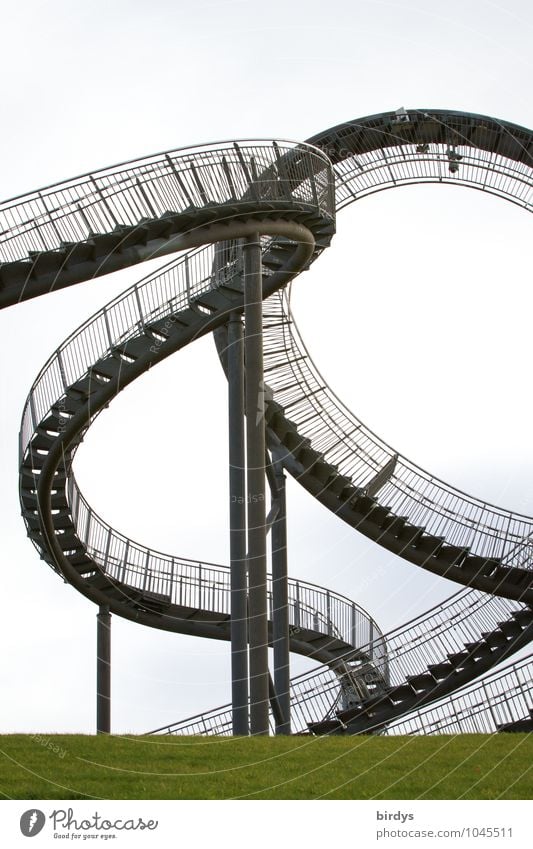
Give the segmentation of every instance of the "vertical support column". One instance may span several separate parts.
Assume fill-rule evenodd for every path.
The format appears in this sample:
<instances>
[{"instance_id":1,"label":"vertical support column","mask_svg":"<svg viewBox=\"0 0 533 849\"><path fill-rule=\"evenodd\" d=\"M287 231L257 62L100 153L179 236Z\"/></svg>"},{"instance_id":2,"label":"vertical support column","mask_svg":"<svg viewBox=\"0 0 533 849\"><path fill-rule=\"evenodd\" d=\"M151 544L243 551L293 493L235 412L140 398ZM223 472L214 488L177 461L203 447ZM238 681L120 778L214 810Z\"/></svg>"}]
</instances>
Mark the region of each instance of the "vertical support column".
<instances>
[{"instance_id":1,"label":"vertical support column","mask_svg":"<svg viewBox=\"0 0 533 849\"><path fill-rule=\"evenodd\" d=\"M234 735L249 735L248 708L248 656L246 546L245 434L244 405L244 358L242 321L240 315L232 313L228 323L227 367L228 381L230 525L230 586L232 706L232 729Z\"/></svg>"},{"instance_id":2,"label":"vertical support column","mask_svg":"<svg viewBox=\"0 0 533 849\"><path fill-rule=\"evenodd\" d=\"M111 724L111 615L108 605L100 605L97 619L97 734L110 734Z\"/></svg>"},{"instance_id":3,"label":"vertical support column","mask_svg":"<svg viewBox=\"0 0 533 849\"><path fill-rule=\"evenodd\" d=\"M265 436L263 358L261 249L259 232L243 240L244 262L245 317L245 381L247 456L248 576L249 588L249 650L250 672L250 727L252 735L267 735L269 731L269 690L268 645L266 520L265 507Z\"/></svg>"},{"instance_id":4,"label":"vertical support column","mask_svg":"<svg viewBox=\"0 0 533 849\"><path fill-rule=\"evenodd\" d=\"M288 579L286 513L286 496L285 477L282 466L274 461L273 465L277 490L278 514L272 526L272 577L273 599L273 644L274 666L274 685L283 718L281 722L276 722L276 734L290 734L290 667Z\"/></svg>"}]
</instances>

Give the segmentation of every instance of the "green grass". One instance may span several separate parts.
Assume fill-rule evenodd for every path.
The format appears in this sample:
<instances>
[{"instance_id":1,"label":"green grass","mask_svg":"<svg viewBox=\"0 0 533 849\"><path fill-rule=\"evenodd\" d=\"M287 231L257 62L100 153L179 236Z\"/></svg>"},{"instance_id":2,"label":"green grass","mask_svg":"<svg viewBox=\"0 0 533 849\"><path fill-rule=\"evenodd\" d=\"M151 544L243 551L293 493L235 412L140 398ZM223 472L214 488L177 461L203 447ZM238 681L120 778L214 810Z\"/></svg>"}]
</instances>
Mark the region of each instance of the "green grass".
<instances>
[{"instance_id":1,"label":"green grass","mask_svg":"<svg viewBox=\"0 0 533 849\"><path fill-rule=\"evenodd\" d=\"M224 739L165 737L96 737L76 735L42 736L40 742L27 735L7 735L0 737L0 790L5 798L50 799L56 798L149 799L220 799L239 798L264 799L485 799L529 799L533 789L533 735L519 734L426 737L278 738Z\"/></svg>"}]
</instances>

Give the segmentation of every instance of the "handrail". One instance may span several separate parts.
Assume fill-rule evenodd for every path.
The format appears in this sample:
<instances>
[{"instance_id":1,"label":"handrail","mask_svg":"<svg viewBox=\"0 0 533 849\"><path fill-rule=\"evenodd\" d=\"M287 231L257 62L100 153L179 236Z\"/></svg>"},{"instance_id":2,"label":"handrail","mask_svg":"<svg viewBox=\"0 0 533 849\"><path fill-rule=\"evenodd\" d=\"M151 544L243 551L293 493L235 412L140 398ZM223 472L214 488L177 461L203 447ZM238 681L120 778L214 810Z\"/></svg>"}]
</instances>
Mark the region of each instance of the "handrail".
<instances>
[{"instance_id":1,"label":"handrail","mask_svg":"<svg viewBox=\"0 0 533 849\"><path fill-rule=\"evenodd\" d=\"M533 709L533 654L529 655L519 661L508 665L484 677L479 681L457 690L453 695L391 723L383 732L388 735L422 734L491 733L499 731L504 726L525 720L531 720Z\"/></svg>"},{"instance_id":2,"label":"handrail","mask_svg":"<svg viewBox=\"0 0 533 849\"><path fill-rule=\"evenodd\" d=\"M117 169L121 169L125 166L136 165L157 160L163 157L181 154L182 158L190 154L194 154L203 150L212 151L224 149L235 144L235 139L224 139L206 143L183 146L140 157L134 157L128 160L123 160L112 165L85 172L67 180L60 180L30 192L26 192L6 199L0 203L0 208L14 201L41 195L49 189L75 184L82 180L102 174L114 173ZM329 158L319 146L306 142L302 142L281 138L277 138L275 143L283 145L295 150L310 150L315 152L327 162L329 162ZM255 145L272 144L272 138L241 138L239 144Z\"/></svg>"},{"instance_id":3,"label":"handrail","mask_svg":"<svg viewBox=\"0 0 533 849\"><path fill-rule=\"evenodd\" d=\"M122 228L142 226L143 221L164 218L170 212L174 215L192 209L203 209L210 204L243 203L251 184L249 171L242 164L253 160L261 178L251 179L259 193L258 200L269 202L286 196L285 188L291 197L320 207L334 215L334 200L329 182L330 160L314 146L290 142L255 141L251 143L233 142L230 147L215 144L175 150L87 174L17 198L17 203L4 202L0 207L0 262L13 262L28 258L33 253L68 248L70 244L88 241L97 234L111 233ZM280 179L276 165L280 152L284 159L284 178ZM224 158L226 171L221 166Z\"/></svg>"},{"instance_id":4,"label":"handrail","mask_svg":"<svg viewBox=\"0 0 533 849\"><path fill-rule=\"evenodd\" d=\"M91 508L80 491L72 474L69 479L68 499L77 535L100 570L126 589L140 589L168 599L169 603L212 612L218 616L230 614L230 567L218 564L194 561L160 552L139 544L116 531ZM361 606L339 593L325 589L313 583L289 578L289 622L293 628L314 630L337 638L349 646L358 649L371 643L374 659L382 664L386 661L387 648L382 632L376 622ZM268 595L272 599L272 576L268 575Z\"/></svg>"}]
</instances>

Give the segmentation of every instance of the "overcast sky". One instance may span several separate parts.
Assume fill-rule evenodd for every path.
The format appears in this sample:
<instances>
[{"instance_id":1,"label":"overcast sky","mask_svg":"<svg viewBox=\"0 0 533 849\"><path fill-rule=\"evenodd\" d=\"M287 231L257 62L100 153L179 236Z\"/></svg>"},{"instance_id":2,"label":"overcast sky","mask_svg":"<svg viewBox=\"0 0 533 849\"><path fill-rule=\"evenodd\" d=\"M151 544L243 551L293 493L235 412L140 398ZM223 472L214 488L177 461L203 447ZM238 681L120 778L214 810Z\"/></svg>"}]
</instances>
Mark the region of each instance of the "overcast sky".
<instances>
[{"instance_id":1,"label":"overcast sky","mask_svg":"<svg viewBox=\"0 0 533 849\"><path fill-rule=\"evenodd\" d=\"M238 2L39 2L28 0L2 13L0 196L6 198L119 161L171 148L223 139L276 137L302 140L342 121L393 109L440 107L481 113L533 127L531 52L533 11L528 0L423 2L364 0ZM531 315L531 217L509 203L460 188L424 186L377 194L340 213L334 244L294 286L294 313L316 363L345 403L376 432L412 460L466 491L524 513L533 514L530 365ZM158 264L152 262L0 312L2 388L0 517L3 547L2 568L4 649L1 660L1 731L92 732L95 726L95 607L46 567L27 538L19 507L17 438L24 400L39 369L57 345L91 313ZM119 530L156 549L191 558L228 563L226 384L210 337L175 355L130 387L97 419L78 454L74 469L92 507ZM290 480L289 493L290 575L328 586L363 604L384 629L398 625L458 588L386 553L331 515ZM141 732L229 700L229 645L156 632L113 617L113 730ZM295 672L307 667L294 658Z\"/></svg>"}]
</instances>

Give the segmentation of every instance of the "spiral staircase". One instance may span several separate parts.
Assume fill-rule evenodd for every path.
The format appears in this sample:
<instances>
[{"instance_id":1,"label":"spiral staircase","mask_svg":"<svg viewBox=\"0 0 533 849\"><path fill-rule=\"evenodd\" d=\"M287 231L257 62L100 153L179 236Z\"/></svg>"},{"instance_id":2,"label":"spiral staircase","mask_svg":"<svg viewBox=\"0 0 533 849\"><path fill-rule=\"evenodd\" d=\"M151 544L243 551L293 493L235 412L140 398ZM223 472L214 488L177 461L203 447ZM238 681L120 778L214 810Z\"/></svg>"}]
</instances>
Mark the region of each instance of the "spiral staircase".
<instances>
[{"instance_id":1,"label":"spiral staircase","mask_svg":"<svg viewBox=\"0 0 533 849\"><path fill-rule=\"evenodd\" d=\"M24 409L20 437L20 499L27 532L43 559L90 600L134 621L162 629L221 639L229 639L229 570L161 554L128 539L104 522L81 495L71 469L76 450L93 419L136 377L200 336L213 331L223 366L228 317L245 309L239 239L261 233L267 442L280 463L318 500L355 529L402 558L467 587L447 601L386 636L360 607L329 591L300 582L290 582L291 648L326 665L291 682L293 730L316 733L377 732L461 688L527 645L533 636L530 542L533 519L487 504L442 482L393 450L342 405L316 369L299 334L290 311L290 282L330 245L337 210L374 192L414 183L446 183L476 188L533 210L533 134L529 130L482 116L446 111L404 109L342 124L302 144L286 142L235 142L168 152L81 177L2 204L0 210L0 305L4 307L159 256L188 251L102 308L55 351L34 382ZM228 733L227 707L157 730L172 733Z\"/></svg>"}]
</instances>

